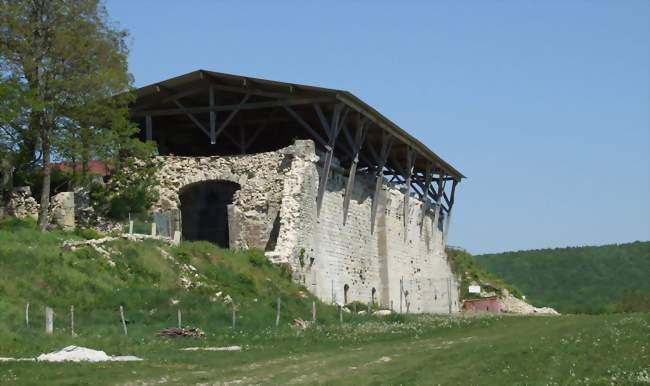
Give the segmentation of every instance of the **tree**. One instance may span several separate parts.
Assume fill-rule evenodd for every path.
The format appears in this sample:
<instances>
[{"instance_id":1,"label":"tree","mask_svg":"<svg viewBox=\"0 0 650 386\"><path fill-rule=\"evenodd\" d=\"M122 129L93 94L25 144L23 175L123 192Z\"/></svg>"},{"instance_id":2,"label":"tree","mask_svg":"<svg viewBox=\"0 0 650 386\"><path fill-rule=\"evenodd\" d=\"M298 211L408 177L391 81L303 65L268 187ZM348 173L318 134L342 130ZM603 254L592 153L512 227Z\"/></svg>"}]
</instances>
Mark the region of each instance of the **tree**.
<instances>
[{"instance_id":1,"label":"tree","mask_svg":"<svg viewBox=\"0 0 650 386\"><path fill-rule=\"evenodd\" d=\"M51 173L52 158L80 159L86 166L91 156L118 156L133 155L146 149L133 143L137 128L128 118L128 104L132 99L132 78L128 72L127 61L126 31L118 28L110 22L104 5L99 0L0 0L0 71L9 81L19 85L20 99L24 102L21 114L6 125L15 137L13 150L17 171L40 157L42 168L42 190L40 200L39 226L43 229L47 228ZM129 149L125 154L122 149Z\"/></svg>"}]
</instances>

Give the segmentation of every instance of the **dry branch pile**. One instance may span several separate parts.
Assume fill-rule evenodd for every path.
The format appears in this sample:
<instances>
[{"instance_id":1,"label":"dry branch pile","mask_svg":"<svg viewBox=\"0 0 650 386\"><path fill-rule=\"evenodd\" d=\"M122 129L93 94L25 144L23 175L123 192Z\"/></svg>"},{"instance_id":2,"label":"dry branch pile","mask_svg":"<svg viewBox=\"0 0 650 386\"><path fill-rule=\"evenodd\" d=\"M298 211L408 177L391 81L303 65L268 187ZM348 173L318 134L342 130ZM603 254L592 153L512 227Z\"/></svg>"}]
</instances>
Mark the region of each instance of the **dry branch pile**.
<instances>
[{"instance_id":1,"label":"dry branch pile","mask_svg":"<svg viewBox=\"0 0 650 386\"><path fill-rule=\"evenodd\" d=\"M189 328L191 327L183 328L172 327L163 329L156 333L156 336L179 337L205 337L205 332L198 328Z\"/></svg>"}]
</instances>

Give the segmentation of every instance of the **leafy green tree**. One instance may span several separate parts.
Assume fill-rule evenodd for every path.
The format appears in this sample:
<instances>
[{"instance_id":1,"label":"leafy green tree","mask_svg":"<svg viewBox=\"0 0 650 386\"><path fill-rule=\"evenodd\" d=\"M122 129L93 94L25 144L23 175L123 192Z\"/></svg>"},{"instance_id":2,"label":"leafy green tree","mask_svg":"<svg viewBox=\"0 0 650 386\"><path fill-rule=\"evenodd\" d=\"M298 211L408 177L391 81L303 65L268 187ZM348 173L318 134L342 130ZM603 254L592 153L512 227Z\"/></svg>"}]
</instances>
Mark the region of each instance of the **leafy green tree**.
<instances>
[{"instance_id":1,"label":"leafy green tree","mask_svg":"<svg viewBox=\"0 0 650 386\"><path fill-rule=\"evenodd\" d=\"M138 129L128 118L128 103L133 99L132 80L127 68L127 33L110 22L104 5L99 0L0 0L0 72L10 81L20 85L21 99L25 103L20 113L8 126L16 137L14 148L16 169L22 169L25 165L39 159L42 166L42 190L40 200L39 226L43 229L47 228L51 175L51 163L53 159L69 159L81 161L85 172L91 157L101 157L119 160L129 156L141 156L151 149L136 142L133 136Z\"/></svg>"}]
</instances>

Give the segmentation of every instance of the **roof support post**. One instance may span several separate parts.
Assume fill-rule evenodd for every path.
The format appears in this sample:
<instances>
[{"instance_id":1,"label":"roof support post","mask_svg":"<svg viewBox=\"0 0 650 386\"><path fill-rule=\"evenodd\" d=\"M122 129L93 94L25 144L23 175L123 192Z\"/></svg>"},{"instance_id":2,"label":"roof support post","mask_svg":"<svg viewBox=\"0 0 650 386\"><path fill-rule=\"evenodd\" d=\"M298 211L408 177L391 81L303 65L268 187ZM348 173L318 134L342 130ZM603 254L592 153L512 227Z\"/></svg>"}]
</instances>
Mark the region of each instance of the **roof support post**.
<instances>
[{"instance_id":1,"label":"roof support post","mask_svg":"<svg viewBox=\"0 0 650 386\"><path fill-rule=\"evenodd\" d=\"M443 235L443 248L446 246L447 242L447 237L451 220L452 209L453 207L455 197L455 190L458 182L455 178L452 183L451 193L448 205L448 211L445 223Z\"/></svg>"},{"instance_id":2,"label":"roof support post","mask_svg":"<svg viewBox=\"0 0 650 386\"><path fill-rule=\"evenodd\" d=\"M145 119L146 133L146 140L147 142L152 141L152 119L151 115L146 115Z\"/></svg>"},{"instance_id":3,"label":"roof support post","mask_svg":"<svg viewBox=\"0 0 650 386\"><path fill-rule=\"evenodd\" d=\"M345 192L343 207L343 225L347 224L346 223L349 207L351 197L354 186L355 176L359 159L359 155L363 142L365 138L366 130L365 122L361 123L360 115L358 118L353 147L353 157L349 172L349 174Z\"/></svg>"},{"instance_id":4,"label":"roof support post","mask_svg":"<svg viewBox=\"0 0 650 386\"><path fill-rule=\"evenodd\" d=\"M406 190L404 195L403 210L403 215L404 235L405 241L407 237L407 232L409 212L409 204L411 185L412 177L415 161L415 153L413 149L409 146L407 153L407 166L405 172L405 184Z\"/></svg>"},{"instance_id":5,"label":"roof support post","mask_svg":"<svg viewBox=\"0 0 650 386\"><path fill-rule=\"evenodd\" d=\"M430 200L429 191L431 184L432 178L432 174L431 165L429 162L426 167L425 175L425 179L424 192L422 196L424 202L421 213L420 224L420 234L422 234L424 222L426 217L427 212L429 211L430 205Z\"/></svg>"},{"instance_id":6,"label":"roof support post","mask_svg":"<svg viewBox=\"0 0 650 386\"><path fill-rule=\"evenodd\" d=\"M212 145L216 144L216 111L214 110L215 102L214 87L211 85L209 88L209 105L211 109L209 114L210 118L210 128L209 132L210 142Z\"/></svg>"},{"instance_id":7,"label":"roof support post","mask_svg":"<svg viewBox=\"0 0 650 386\"><path fill-rule=\"evenodd\" d=\"M441 211L441 202L444 191L445 182L444 177L444 173L441 169L439 178L437 182L438 184L438 189L436 197L436 204L434 210L434 215L432 231L433 231L434 239L435 241L437 238L437 233L440 213Z\"/></svg>"},{"instance_id":8,"label":"roof support post","mask_svg":"<svg viewBox=\"0 0 650 386\"><path fill-rule=\"evenodd\" d=\"M375 222L378 205L379 194L380 194L383 182L383 170L388 158L392 145L392 141L393 139L391 135L384 132L382 136L382 147L377 161L376 178L376 184L371 209L371 233L374 233Z\"/></svg>"},{"instance_id":9,"label":"roof support post","mask_svg":"<svg viewBox=\"0 0 650 386\"><path fill-rule=\"evenodd\" d=\"M345 119L346 114L342 117L344 106L341 102L340 104L335 105L332 117L332 121L329 125L325 119L320 119L327 133L329 141L325 147L327 151L319 184L317 196L317 215L319 217L326 186L330 171L336 139L340 131L341 123L342 119ZM319 104L314 105L318 113L322 118L322 111Z\"/></svg>"}]
</instances>

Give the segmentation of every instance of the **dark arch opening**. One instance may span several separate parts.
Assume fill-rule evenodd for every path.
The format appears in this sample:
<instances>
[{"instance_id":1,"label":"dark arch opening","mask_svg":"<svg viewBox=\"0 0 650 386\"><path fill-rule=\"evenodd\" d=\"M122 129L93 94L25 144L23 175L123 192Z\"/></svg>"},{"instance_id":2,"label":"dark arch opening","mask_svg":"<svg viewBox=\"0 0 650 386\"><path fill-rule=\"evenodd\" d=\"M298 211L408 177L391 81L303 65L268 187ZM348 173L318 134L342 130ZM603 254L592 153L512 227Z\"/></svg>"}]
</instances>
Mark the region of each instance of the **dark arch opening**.
<instances>
[{"instance_id":1,"label":"dark arch opening","mask_svg":"<svg viewBox=\"0 0 650 386\"><path fill-rule=\"evenodd\" d=\"M347 304L348 302L348 296L349 286L350 285L346 284L344 286L344 304Z\"/></svg>"},{"instance_id":2,"label":"dark arch opening","mask_svg":"<svg viewBox=\"0 0 650 386\"><path fill-rule=\"evenodd\" d=\"M232 204L235 192L240 189L240 184L228 181L207 181L191 184L182 190L179 197L181 205L183 240L202 240L215 243L224 248L229 248L229 232L228 205Z\"/></svg>"},{"instance_id":3,"label":"dark arch opening","mask_svg":"<svg viewBox=\"0 0 650 386\"><path fill-rule=\"evenodd\" d=\"M375 303L375 299L376 289L373 287L371 291L371 302L373 306Z\"/></svg>"}]
</instances>

